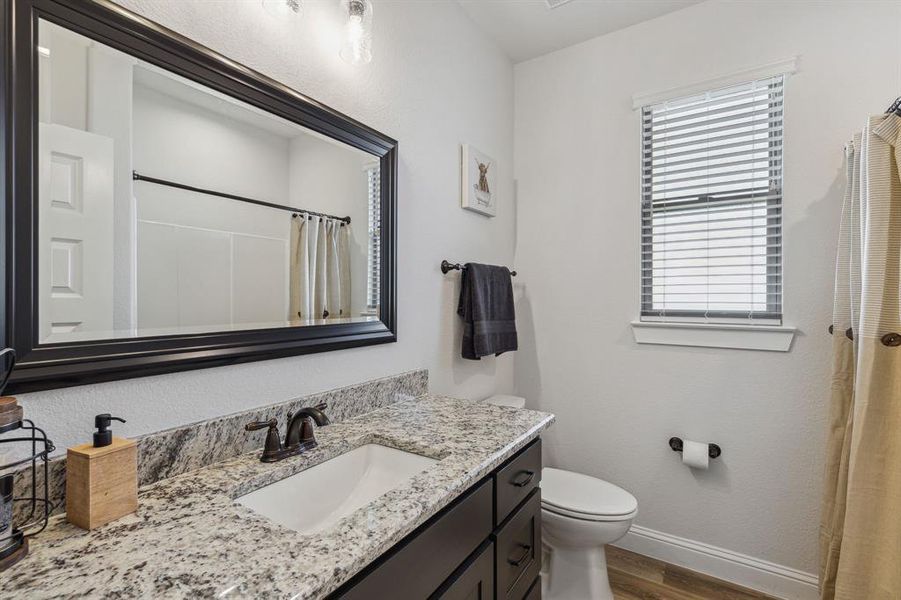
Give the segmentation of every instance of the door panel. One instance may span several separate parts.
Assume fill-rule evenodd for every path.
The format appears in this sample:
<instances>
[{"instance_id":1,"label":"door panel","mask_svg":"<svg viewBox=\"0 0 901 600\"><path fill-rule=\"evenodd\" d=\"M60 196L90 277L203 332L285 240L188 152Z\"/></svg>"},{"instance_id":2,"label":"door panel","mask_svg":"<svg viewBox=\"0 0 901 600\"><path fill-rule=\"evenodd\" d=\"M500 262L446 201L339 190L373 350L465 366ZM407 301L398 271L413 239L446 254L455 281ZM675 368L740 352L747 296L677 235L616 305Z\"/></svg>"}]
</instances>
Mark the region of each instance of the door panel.
<instances>
[{"instance_id":1,"label":"door panel","mask_svg":"<svg viewBox=\"0 0 901 600\"><path fill-rule=\"evenodd\" d=\"M40 210L38 251L41 277L39 287L39 337L42 342L51 341L53 333L69 333L83 330L110 331L113 327L113 142L110 138L60 125L41 123L40 127L39 150L41 155L39 181Z\"/></svg>"},{"instance_id":2,"label":"door panel","mask_svg":"<svg viewBox=\"0 0 901 600\"><path fill-rule=\"evenodd\" d=\"M429 599L431 600L494 600L494 544L489 542L475 558L470 560L451 576L445 585Z\"/></svg>"}]
</instances>

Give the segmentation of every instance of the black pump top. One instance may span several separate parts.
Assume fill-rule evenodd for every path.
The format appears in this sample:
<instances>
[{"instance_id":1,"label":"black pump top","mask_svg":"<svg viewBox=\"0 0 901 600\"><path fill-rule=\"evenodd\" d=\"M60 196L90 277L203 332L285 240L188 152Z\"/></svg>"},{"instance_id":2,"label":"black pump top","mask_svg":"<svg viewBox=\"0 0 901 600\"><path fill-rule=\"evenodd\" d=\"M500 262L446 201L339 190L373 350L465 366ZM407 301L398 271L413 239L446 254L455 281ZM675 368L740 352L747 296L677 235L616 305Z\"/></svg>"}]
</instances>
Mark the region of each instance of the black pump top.
<instances>
[{"instance_id":1,"label":"black pump top","mask_svg":"<svg viewBox=\"0 0 901 600\"><path fill-rule=\"evenodd\" d=\"M95 415L95 427L99 430L93 434L93 443L94 447L102 447L110 445L112 442L112 432L107 429L111 426L111 421L115 420L123 423L127 422L124 419L112 416L108 413Z\"/></svg>"}]
</instances>

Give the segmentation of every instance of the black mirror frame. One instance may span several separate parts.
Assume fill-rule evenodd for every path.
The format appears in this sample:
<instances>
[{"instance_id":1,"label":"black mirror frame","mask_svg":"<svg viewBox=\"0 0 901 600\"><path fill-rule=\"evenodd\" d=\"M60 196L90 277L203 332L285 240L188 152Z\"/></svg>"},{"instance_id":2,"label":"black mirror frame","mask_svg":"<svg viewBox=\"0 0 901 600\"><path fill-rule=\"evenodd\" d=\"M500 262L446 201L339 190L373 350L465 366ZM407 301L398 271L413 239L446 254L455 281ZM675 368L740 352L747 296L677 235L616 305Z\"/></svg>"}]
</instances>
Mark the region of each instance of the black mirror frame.
<instances>
[{"instance_id":1,"label":"black mirror frame","mask_svg":"<svg viewBox=\"0 0 901 600\"><path fill-rule=\"evenodd\" d=\"M0 63L2 81L0 127L4 143L0 149L0 188L5 196L0 215L0 230L5 234L0 279L6 301L0 323L5 344L14 348L19 358L6 392L26 392L341 349L396 341L396 216L397 142L388 137L296 91L107 0L2 0ZM318 132L380 157L381 175L381 273L380 320L370 322L76 342L40 344L38 336L36 228L38 213L36 38L38 19L45 19Z\"/></svg>"}]
</instances>

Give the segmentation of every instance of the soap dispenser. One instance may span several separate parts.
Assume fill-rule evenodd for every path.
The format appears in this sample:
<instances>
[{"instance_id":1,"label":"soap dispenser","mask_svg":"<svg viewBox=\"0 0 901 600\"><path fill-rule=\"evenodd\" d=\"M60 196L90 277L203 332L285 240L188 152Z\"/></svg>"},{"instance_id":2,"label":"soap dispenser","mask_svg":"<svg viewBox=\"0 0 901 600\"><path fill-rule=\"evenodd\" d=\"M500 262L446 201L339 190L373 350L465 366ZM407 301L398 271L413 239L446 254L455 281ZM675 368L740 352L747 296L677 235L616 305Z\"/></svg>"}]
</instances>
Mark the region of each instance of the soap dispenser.
<instances>
[{"instance_id":1,"label":"soap dispenser","mask_svg":"<svg viewBox=\"0 0 901 600\"><path fill-rule=\"evenodd\" d=\"M68 448L67 457L66 504L68 521L85 529L94 529L137 510L137 450L136 441L113 436L110 428L112 421L126 422L121 418L105 413L95 416L95 426L97 430L93 435L93 443Z\"/></svg>"},{"instance_id":2,"label":"soap dispenser","mask_svg":"<svg viewBox=\"0 0 901 600\"><path fill-rule=\"evenodd\" d=\"M95 416L95 426L97 430L93 435L93 446L96 448L108 446L112 444L112 432L108 429L111 425L111 421L114 420L124 423L127 421L119 417L114 417L107 413Z\"/></svg>"}]
</instances>

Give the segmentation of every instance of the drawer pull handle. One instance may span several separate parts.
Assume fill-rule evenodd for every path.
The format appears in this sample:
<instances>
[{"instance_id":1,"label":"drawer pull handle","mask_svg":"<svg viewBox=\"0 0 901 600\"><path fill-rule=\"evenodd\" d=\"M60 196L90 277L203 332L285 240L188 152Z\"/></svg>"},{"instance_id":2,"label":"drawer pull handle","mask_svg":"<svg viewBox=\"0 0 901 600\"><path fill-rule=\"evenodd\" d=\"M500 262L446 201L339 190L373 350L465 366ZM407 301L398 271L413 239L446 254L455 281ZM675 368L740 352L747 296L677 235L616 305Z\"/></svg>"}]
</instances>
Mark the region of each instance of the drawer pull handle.
<instances>
[{"instance_id":1,"label":"drawer pull handle","mask_svg":"<svg viewBox=\"0 0 901 600\"><path fill-rule=\"evenodd\" d=\"M535 475L534 471L527 470L519 472L526 477L515 479L510 482L516 487L524 487L530 483L533 479Z\"/></svg>"},{"instance_id":2,"label":"drawer pull handle","mask_svg":"<svg viewBox=\"0 0 901 600\"><path fill-rule=\"evenodd\" d=\"M518 559L508 558L507 560L509 564L515 567L519 567L526 559L530 557L531 553L532 546L528 545L518 544L522 549L522 554Z\"/></svg>"}]
</instances>

